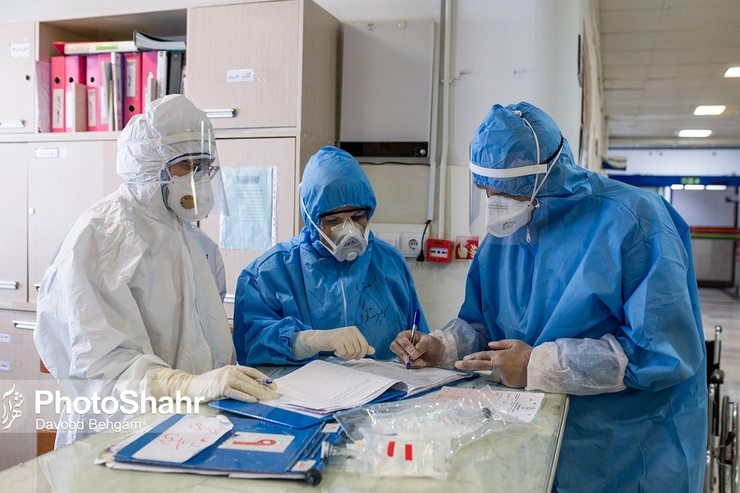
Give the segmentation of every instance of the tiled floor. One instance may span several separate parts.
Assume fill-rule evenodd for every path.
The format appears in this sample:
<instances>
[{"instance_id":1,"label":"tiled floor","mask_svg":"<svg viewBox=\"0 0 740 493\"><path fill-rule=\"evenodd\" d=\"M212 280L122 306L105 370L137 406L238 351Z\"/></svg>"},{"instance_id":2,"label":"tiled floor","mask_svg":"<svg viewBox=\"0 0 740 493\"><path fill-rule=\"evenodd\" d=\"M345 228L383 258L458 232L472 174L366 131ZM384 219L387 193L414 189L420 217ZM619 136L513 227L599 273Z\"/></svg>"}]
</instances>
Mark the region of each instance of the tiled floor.
<instances>
[{"instance_id":1,"label":"tiled floor","mask_svg":"<svg viewBox=\"0 0 740 493\"><path fill-rule=\"evenodd\" d=\"M740 403L740 301L723 290L701 288L700 293L700 303L705 336L706 340L714 340L715 326L720 325L722 329L721 338L722 343L720 365L725 375L725 380L720 389L721 396L728 395L731 402Z\"/></svg>"}]
</instances>

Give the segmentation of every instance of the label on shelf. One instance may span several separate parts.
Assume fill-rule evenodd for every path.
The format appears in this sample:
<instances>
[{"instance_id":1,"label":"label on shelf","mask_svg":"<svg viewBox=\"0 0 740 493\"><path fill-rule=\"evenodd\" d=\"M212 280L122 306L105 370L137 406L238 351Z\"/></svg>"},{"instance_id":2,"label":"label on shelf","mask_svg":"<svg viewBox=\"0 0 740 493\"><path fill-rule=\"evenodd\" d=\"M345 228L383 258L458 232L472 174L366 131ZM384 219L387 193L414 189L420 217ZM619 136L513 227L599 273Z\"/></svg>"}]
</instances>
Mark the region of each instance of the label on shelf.
<instances>
[{"instance_id":1,"label":"label on shelf","mask_svg":"<svg viewBox=\"0 0 740 493\"><path fill-rule=\"evenodd\" d=\"M11 335L7 333L0 333L0 343L10 343L11 341Z\"/></svg>"}]
</instances>

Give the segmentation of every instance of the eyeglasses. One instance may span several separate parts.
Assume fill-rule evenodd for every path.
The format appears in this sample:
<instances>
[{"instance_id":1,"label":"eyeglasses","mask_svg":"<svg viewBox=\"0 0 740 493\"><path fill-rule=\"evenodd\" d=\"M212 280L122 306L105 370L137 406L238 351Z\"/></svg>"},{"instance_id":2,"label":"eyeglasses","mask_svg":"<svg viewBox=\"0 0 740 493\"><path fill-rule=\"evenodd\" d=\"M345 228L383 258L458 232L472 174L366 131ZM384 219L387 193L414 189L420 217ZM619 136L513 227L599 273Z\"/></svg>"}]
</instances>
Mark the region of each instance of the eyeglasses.
<instances>
[{"instance_id":1,"label":"eyeglasses","mask_svg":"<svg viewBox=\"0 0 740 493\"><path fill-rule=\"evenodd\" d=\"M368 220L368 209L360 208L344 211L338 212L331 212L324 215L320 216L320 227L327 227L332 228L343 223L348 219L350 219L354 222L359 223Z\"/></svg>"},{"instance_id":2,"label":"eyeglasses","mask_svg":"<svg viewBox=\"0 0 740 493\"><path fill-rule=\"evenodd\" d=\"M194 158L192 159L187 159L171 164L168 168L169 176L184 176L190 173L194 173L194 178L199 179L201 178L207 173L211 179L220 167L211 165L212 160L207 158Z\"/></svg>"}]
</instances>

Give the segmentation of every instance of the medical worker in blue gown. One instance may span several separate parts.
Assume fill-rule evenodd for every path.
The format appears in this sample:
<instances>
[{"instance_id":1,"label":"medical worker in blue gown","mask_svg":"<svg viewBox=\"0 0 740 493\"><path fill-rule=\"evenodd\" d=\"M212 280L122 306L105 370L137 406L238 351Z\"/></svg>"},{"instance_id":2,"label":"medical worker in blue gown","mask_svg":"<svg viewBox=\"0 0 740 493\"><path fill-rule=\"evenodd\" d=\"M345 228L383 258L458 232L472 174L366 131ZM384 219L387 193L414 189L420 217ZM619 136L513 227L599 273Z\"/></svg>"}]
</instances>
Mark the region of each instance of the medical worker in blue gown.
<instances>
[{"instance_id":1,"label":"medical worker in blue gown","mask_svg":"<svg viewBox=\"0 0 740 493\"><path fill-rule=\"evenodd\" d=\"M707 391L704 340L688 227L674 209L658 195L611 180L576 166L569 146L555 122L541 110L525 102L505 107L495 105L485 118L471 144L470 165L475 183L487 193L487 233L472 263L467 280L465 300L458 316L440 331L422 337L415 347L403 333L392 347L400 355L411 354L414 367L434 365L492 371L490 378L507 386L571 394L570 407L555 480L556 492L698 492L702 490L707 436Z\"/></svg>"},{"instance_id":2,"label":"medical worker in blue gown","mask_svg":"<svg viewBox=\"0 0 740 493\"><path fill-rule=\"evenodd\" d=\"M389 347L399 333L411 327L415 310L421 308L406 260L395 248L373 236L370 230L370 220L376 208L376 200L371 184L358 162L344 151L327 145L311 157L305 169L299 191L305 226L297 237L276 245L245 268L239 278L236 291L233 335L238 361L243 364L303 364L315 359L318 353L325 352L346 359L359 359L368 355L378 359L389 359L395 356ZM422 314L419 331L429 332Z\"/></svg>"}]
</instances>

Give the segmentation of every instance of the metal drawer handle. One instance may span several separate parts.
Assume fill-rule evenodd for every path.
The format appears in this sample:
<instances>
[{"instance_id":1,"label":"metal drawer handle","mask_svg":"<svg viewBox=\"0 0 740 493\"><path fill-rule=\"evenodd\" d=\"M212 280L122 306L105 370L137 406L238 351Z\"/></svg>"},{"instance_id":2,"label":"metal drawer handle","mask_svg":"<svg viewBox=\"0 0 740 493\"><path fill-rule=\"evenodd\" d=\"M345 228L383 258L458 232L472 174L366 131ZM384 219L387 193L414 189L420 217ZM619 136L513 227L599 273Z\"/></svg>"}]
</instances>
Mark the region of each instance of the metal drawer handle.
<instances>
[{"instance_id":1,"label":"metal drawer handle","mask_svg":"<svg viewBox=\"0 0 740 493\"><path fill-rule=\"evenodd\" d=\"M41 289L40 288L41 284L39 283L35 284L34 283L34 287L37 292Z\"/></svg>"},{"instance_id":2,"label":"metal drawer handle","mask_svg":"<svg viewBox=\"0 0 740 493\"><path fill-rule=\"evenodd\" d=\"M34 322L18 321L14 320L12 322L15 328L20 329L35 330L36 326L36 323Z\"/></svg>"},{"instance_id":3,"label":"metal drawer handle","mask_svg":"<svg viewBox=\"0 0 740 493\"><path fill-rule=\"evenodd\" d=\"M227 294L224 298L224 303L235 303L235 295L231 295Z\"/></svg>"},{"instance_id":4,"label":"metal drawer handle","mask_svg":"<svg viewBox=\"0 0 740 493\"><path fill-rule=\"evenodd\" d=\"M204 110L206 115L209 119L220 118L234 118L236 111L233 107L230 109L224 109Z\"/></svg>"},{"instance_id":5,"label":"metal drawer handle","mask_svg":"<svg viewBox=\"0 0 740 493\"><path fill-rule=\"evenodd\" d=\"M0 129L11 128L24 128L25 124L24 120L0 120Z\"/></svg>"},{"instance_id":6,"label":"metal drawer handle","mask_svg":"<svg viewBox=\"0 0 740 493\"><path fill-rule=\"evenodd\" d=\"M18 289L18 282L10 281L0 281L0 289L14 290Z\"/></svg>"}]
</instances>

